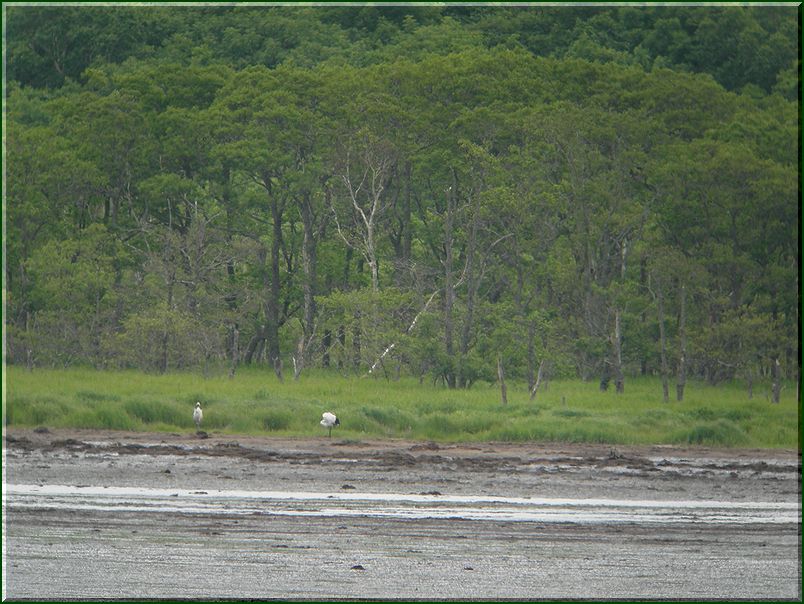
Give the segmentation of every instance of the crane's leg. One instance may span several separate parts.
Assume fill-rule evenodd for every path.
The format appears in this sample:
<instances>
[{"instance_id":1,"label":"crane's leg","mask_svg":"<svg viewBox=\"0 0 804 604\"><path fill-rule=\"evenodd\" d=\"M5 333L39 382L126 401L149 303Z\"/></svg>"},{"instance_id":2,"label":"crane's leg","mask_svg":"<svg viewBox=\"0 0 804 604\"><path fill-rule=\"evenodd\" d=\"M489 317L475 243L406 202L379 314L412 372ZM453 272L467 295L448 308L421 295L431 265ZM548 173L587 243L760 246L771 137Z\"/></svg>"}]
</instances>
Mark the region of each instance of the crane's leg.
<instances>
[{"instance_id":1,"label":"crane's leg","mask_svg":"<svg viewBox=\"0 0 804 604\"><path fill-rule=\"evenodd\" d=\"M329 433L328 435L331 439L331 434L332 428L330 425L329 429Z\"/></svg>"}]
</instances>

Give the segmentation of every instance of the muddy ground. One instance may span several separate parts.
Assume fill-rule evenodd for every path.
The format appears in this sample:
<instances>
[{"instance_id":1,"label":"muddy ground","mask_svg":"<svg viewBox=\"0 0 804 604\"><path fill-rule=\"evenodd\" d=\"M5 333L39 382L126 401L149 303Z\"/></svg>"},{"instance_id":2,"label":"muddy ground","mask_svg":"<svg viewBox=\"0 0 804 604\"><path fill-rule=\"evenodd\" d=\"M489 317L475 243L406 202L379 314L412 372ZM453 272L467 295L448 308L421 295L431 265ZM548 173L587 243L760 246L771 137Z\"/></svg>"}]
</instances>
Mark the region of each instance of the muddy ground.
<instances>
[{"instance_id":1,"label":"muddy ground","mask_svg":"<svg viewBox=\"0 0 804 604\"><path fill-rule=\"evenodd\" d=\"M22 489L5 494L4 596L13 599L64 598L413 599L603 598L801 599L800 454L796 451L557 444L442 444L399 441L347 441L337 438L293 439L114 432L8 430L5 437L4 484ZM569 515L531 516L526 521L499 520L493 505L482 500L492 498L536 498L545 505L524 508L552 512L555 501L569 501ZM78 495L95 487L141 489L126 500ZM334 507L281 496L295 491L349 499ZM694 515L690 510L717 504L725 510L721 515ZM58 497L29 491L54 485L70 487ZM272 492L275 499L243 499L242 493ZM633 522L608 513L614 500L622 514L634 513ZM360 501L363 494L386 494L380 503ZM646 521L640 520L639 507L656 512ZM462 496L476 503L456 503Z\"/></svg>"}]
</instances>

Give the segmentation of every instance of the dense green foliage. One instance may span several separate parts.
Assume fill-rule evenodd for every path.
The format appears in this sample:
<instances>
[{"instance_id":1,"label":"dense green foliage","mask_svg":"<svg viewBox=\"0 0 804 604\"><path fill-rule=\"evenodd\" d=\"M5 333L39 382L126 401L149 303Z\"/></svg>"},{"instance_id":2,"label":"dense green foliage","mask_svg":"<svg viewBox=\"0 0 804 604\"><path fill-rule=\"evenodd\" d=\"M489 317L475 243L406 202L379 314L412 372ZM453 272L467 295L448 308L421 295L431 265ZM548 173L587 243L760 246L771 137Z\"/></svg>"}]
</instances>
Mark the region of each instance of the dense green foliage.
<instances>
[{"instance_id":1,"label":"dense green foliage","mask_svg":"<svg viewBox=\"0 0 804 604\"><path fill-rule=\"evenodd\" d=\"M7 6L7 163L6 266L8 361L33 367L83 365L162 372L187 368L236 372L245 364L267 363L280 375L331 366L345 373L418 378L459 388L497 379L498 358L507 376L532 386L546 376L613 379L619 391L631 375L675 377L681 393L688 375L715 384L728 380L797 379L798 273L798 7L157 7ZM130 417L173 423L144 401L127 401ZM265 426L296 421L279 411Z\"/></svg>"},{"instance_id":2,"label":"dense green foliage","mask_svg":"<svg viewBox=\"0 0 804 604\"><path fill-rule=\"evenodd\" d=\"M327 432L318 423L324 410L336 411L342 424L333 431L333 439L397 438L440 441L581 442L620 444L663 444L735 447L795 448L798 442L797 407L792 388L786 388L779 405L769 405L765 399L747 400L738 383L718 386L696 385L681 404L664 405L657 378L635 378L624 393L600 392L596 384L574 380L556 380L531 403L525 389L514 384L508 405L501 406L496 387L483 385L467 391L451 390L405 378L394 384L358 377L333 377L330 371L312 370L301 381L281 381L254 368L243 369L233 381L222 374L204 379L195 374L178 372L161 375L145 375L137 371L102 371L82 369L24 371L21 367L9 367L8 424L13 427L75 428L195 433L191 412L198 399L204 408L203 430L210 434L240 434L326 438Z\"/></svg>"}]
</instances>

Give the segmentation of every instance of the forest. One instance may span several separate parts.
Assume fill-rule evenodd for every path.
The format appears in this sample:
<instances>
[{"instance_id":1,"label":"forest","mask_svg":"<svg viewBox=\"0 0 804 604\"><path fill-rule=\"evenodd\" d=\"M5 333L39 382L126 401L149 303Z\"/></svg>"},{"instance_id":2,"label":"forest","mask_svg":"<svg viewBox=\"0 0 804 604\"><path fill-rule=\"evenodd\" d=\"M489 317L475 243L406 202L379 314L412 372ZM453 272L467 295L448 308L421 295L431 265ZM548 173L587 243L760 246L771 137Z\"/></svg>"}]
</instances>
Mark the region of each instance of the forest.
<instances>
[{"instance_id":1,"label":"forest","mask_svg":"<svg viewBox=\"0 0 804 604\"><path fill-rule=\"evenodd\" d=\"M24 367L132 368L155 373L184 370L235 375L243 365L261 365L282 379L301 379L312 368L394 380L404 375L458 389L506 376L523 381L534 393L547 378L576 377L622 393L632 376L661 376L665 400L681 400L688 380L770 382L777 402L781 380L799 380L799 6L444 6L3 6L6 30L4 253L6 362Z\"/></svg>"}]
</instances>

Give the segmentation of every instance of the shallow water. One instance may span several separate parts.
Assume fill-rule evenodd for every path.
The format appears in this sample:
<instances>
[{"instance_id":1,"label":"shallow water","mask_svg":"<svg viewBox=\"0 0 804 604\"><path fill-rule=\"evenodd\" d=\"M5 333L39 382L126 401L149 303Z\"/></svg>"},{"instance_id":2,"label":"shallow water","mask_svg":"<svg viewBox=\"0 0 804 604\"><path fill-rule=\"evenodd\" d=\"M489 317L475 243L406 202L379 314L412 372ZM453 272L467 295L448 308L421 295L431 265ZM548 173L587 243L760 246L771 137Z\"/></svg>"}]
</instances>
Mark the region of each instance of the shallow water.
<instances>
[{"instance_id":1,"label":"shallow water","mask_svg":"<svg viewBox=\"0 0 804 604\"><path fill-rule=\"evenodd\" d=\"M415 519L451 519L578 524L650 523L668 525L691 523L718 524L781 524L799 522L800 504L793 502L684 501L543 498L385 493L301 492L293 491L197 490L152 488L17 484L6 487L7 504L13 507L128 512L145 512L152 511L189 514L254 514L294 516L356 517Z\"/></svg>"}]
</instances>

